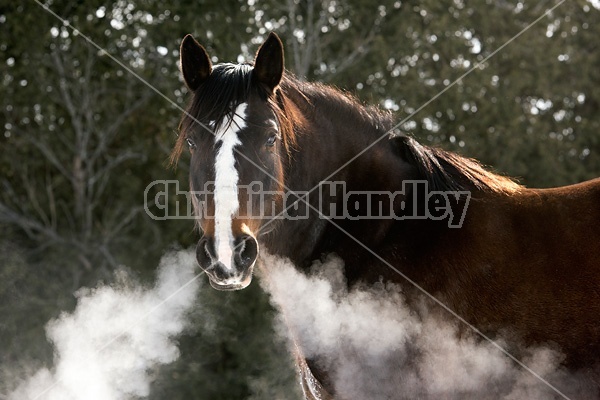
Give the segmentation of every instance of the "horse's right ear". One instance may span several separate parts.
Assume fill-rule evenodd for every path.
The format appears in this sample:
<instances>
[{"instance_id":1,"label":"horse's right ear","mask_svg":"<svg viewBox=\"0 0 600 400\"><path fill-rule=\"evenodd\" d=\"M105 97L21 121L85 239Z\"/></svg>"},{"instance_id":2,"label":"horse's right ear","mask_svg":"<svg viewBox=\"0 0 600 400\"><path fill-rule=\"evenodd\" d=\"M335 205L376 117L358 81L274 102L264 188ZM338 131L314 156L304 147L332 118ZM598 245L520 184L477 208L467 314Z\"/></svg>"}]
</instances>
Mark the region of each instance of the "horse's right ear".
<instances>
[{"instance_id":1,"label":"horse's right ear","mask_svg":"<svg viewBox=\"0 0 600 400\"><path fill-rule=\"evenodd\" d=\"M212 70L212 64L206 50L189 34L184 37L180 47L180 61L182 74L186 85L191 91L195 91L209 76Z\"/></svg>"},{"instance_id":2,"label":"horse's right ear","mask_svg":"<svg viewBox=\"0 0 600 400\"><path fill-rule=\"evenodd\" d=\"M271 32L265 42L260 47L255 57L253 73L253 78L264 85L273 93L281 81L284 71L284 54L283 45L277 34Z\"/></svg>"}]
</instances>

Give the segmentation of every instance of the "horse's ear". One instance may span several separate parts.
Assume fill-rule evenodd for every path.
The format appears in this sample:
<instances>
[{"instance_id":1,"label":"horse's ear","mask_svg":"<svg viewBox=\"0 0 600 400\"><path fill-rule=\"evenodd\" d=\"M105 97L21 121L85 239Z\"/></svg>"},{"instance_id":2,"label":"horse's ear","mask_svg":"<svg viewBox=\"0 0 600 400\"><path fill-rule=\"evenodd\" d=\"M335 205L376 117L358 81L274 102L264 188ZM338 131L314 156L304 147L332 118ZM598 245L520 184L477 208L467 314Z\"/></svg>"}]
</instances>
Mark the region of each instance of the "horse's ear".
<instances>
[{"instance_id":1,"label":"horse's ear","mask_svg":"<svg viewBox=\"0 0 600 400\"><path fill-rule=\"evenodd\" d=\"M191 91L195 91L209 76L212 70L212 64L206 50L189 34L184 37L180 47L180 61L182 74L186 85Z\"/></svg>"},{"instance_id":2,"label":"horse's ear","mask_svg":"<svg viewBox=\"0 0 600 400\"><path fill-rule=\"evenodd\" d=\"M279 84L282 78L284 70L284 54L283 45L280 39L275 33L271 32L266 40L259 49L255 57L253 75L254 79L263 84L273 93Z\"/></svg>"}]
</instances>

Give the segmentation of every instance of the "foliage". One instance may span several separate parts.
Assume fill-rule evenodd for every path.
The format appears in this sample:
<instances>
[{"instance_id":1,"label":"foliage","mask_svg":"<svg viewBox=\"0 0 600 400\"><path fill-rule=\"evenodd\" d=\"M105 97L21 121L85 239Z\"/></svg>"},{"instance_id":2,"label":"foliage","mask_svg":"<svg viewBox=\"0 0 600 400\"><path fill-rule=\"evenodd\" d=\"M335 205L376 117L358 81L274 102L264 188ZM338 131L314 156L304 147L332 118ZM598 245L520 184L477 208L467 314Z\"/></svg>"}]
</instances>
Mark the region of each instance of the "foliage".
<instances>
[{"instance_id":1,"label":"foliage","mask_svg":"<svg viewBox=\"0 0 600 400\"><path fill-rule=\"evenodd\" d=\"M0 89L0 225L0 287L1 311L0 340L6 345L0 357L3 367L31 360L41 363L50 361L51 351L44 341L43 325L48 319L73 306L72 293L81 286L94 286L99 280L110 281L115 268L124 265L148 280L161 255L170 245L191 246L197 239L190 221L153 221L143 211L142 192L153 180L178 178L185 188L187 167L185 157L176 170L166 168L166 161L177 132L178 117L188 97L177 70L179 40L190 31L207 48L214 62L249 60L270 29L279 32L286 46L287 67L301 77L333 84L394 112L402 130L413 133L419 140L473 156L531 186L552 186L573 183L600 175L600 54L596 48L600 31L598 1L567 1L515 39L511 39L556 2L439 1L361 0L298 0L160 1L89 0L48 3L52 11L65 18L82 33L75 32L34 2L6 2L0 8L0 56L3 80ZM205 291L200 301L210 313L194 316L196 329L181 339L182 360L159 371L153 398L291 398L296 391L291 363L273 332L273 312L261 290L229 294ZM97 44L103 51L84 40L83 34ZM106 54L122 62L129 72Z\"/></svg>"}]
</instances>

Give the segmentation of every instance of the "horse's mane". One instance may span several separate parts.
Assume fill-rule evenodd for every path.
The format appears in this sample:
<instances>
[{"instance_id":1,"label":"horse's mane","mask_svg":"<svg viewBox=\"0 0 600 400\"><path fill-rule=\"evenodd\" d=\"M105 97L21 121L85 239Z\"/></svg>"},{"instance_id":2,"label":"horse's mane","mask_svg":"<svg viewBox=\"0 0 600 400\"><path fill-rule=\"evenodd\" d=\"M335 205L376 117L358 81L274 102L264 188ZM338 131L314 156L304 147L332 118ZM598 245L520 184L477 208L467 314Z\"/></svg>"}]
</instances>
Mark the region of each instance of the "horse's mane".
<instances>
[{"instance_id":1,"label":"horse's mane","mask_svg":"<svg viewBox=\"0 0 600 400\"><path fill-rule=\"evenodd\" d=\"M403 158L417 169L420 178L428 181L430 190L435 191L459 191L475 189L485 191L511 194L523 188L512 179L487 170L476 160L437 148L426 146L421 144L411 137L394 129L395 121L391 112L383 111L377 107L363 105L357 98L350 94L339 90L329 85L300 81L291 74L281 86L288 96L295 93L294 98L300 98L316 107L327 104L327 112L333 115L337 114L346 120L351 119L359 123L353 127L358 130L374 129L377 137L387 134L393 139L400 139L400 153Z\"/></svg>"},{"instance_id":2,"label":"horse's mane","mask_svg":"<svg viewBox=\"0 0 600 400\"><path fill-rule=\"evenodd\" d=\"M455 191L475 189L501 193L513 193L522 187L510 179L487 170L477 161L437 148L422 145L412 138L396 130L390 133L394 125L392 114L375 107L363 105L353 96L328 85L301 81L292 74L285 73L279 89L273 94L265 87L252 81L252 64L232 64L226 63L214 66L212 73L196 92L181 120L179 128L180 133L171 156L171 163L175 165L185 147L187 134L195 129L205 129L197 121L211 121L211 128L216 130L226 117L230 117L238 105L247 101L251 94L255 94L268 103L278 119L286 149L290 151L296 143L296 136L310 118L311 112L324 106L331 115L351 116L360 123L353 128L360 130L374 129L379 136L388 133L391 139L400 139L400 155L417 169L420 178L428 181L430 189L434 191Z\"/></svg>"},{"instance_id":3,"label":"horse's mane","mask_svg":"<svg viewBox=\"0 0 600 400\"><path fill-rule=\"evenodd\" d=\"M481 163L476 160L437 148L422 145L411 137L401 133L398 138L402 141L401 151L405 159L417 169L421 178L428 180L430 191L469 191L473 189L490 192L510 194L520 191L523 187L510 178L492 172L483 167Z\"/></svg>"},{"instance_id":4,"label":"horse's mane","mask_svg":"<svg viewBox=\"0 0 600 400\"><path fill-rule=\"evenodd\" d=\"M311 110L325 106L328 113L334 116L338 116L342 119L349 121L350 120L377 130L384 134L393 123L393 115L389 112L383 111L378 107L363 104L354 96L350 93L341 90L333 86L317 82L309 82L300 80L293 75L288 73L282 83L281 87L286 96L291 98L295 103L297 103L305 114L311 114Z\"/></svg>"}]
</instances>

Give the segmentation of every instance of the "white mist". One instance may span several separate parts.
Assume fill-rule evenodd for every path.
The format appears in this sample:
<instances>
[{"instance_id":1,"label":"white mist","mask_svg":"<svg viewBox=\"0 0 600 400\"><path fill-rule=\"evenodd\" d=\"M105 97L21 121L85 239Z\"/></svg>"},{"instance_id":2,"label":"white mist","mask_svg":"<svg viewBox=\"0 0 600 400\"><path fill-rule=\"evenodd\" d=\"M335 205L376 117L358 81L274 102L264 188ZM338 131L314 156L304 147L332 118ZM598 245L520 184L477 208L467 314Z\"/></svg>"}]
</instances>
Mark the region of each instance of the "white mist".
<instances>
[{"instance_id":1,"label":"white mist","mask_svg":"<svg viewBox=\"0 0 600 400\"><path fill-rule=\"evenodd\" d=\"M195 304L199 281L195 275L198 271L193 252L180 251L165 256L161 261L154 287L147 289L139 285L119 287L103 286L93 289L80 290L77 294L78 300L76 308L72 313L65 313L48 324L46 328L48 338L53 344L55 351L54 368L42 369L25 381L9 396L8 400L118 400L145 397L150 393L151 369L159 365L175 361L180 354L175 339L186 327L186 314Z\"/></svg>"},{"instance_id":2,"label":"white mist","mask_svg":"<svg viewBox=\"0 0 600 400\"><path fill-rule=\"evenodd\" d=\"M443 320L426 309L412 310L406 304L400 286L379 284L373 287L347 290L343 272L343 261L339 258L330 256L324 263L316 262L308 275L301 273L287 260L262 254L260 269L261 284L271 296L271 301L281 312L280 331L298 345L306 358L316 359L322 369L328 371L336 393L336 400L396 399L560 399L564 397L528 371L518 366L491 344L473 335L458 335L455 320ZM560 354L545 348L530 348L522 362L572 399L595 397L589 386L559 366L562 359Z\"/></svg>"}]
</instances>

